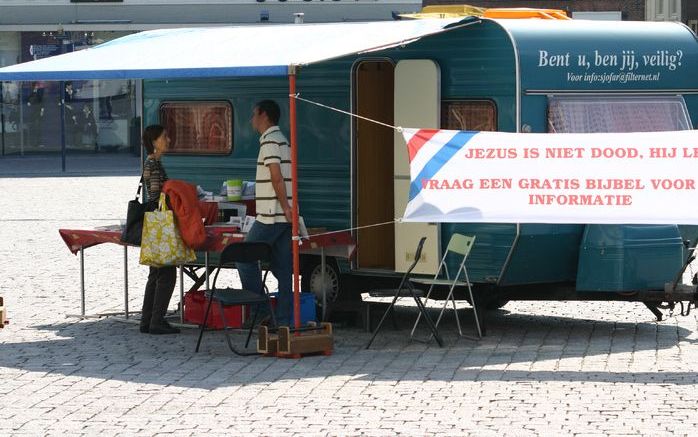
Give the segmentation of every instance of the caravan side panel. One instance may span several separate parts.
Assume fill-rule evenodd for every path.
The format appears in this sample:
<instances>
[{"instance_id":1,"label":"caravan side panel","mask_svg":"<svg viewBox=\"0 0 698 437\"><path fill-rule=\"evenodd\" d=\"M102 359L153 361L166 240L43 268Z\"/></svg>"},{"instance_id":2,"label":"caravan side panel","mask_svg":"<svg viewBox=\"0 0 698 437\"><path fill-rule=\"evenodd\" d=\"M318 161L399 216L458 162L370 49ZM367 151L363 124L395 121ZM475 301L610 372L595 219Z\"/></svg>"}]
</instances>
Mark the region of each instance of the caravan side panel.
<instances>
[{"instance_id":1,"label":"caravan side panel","mask_svg":"<svg viewBox=\"0 0 698 437\"><path fill-rule=\"evenodd\" d=\"M235 78L235 79L147 81L144 86L144 125L159 122L159 107L163 101L212 100L226 100L233 105L233 128L234 142L232 154L226 156L168 155L163 158L170 177L186 180L202 186L205 190L218 192L224 180L232 178L254 180L255 164L259 146L257 133L253 131L249 122L254 104L258 101L267 98L275 99L281 107L281 129L288 133L288 80L284 78ZM351 185L350 181L349 120L347 116L299 101L298 106L299 187L300 211L309 227L323 226L332 230L350 227ZM304 69L298 80L298 91L306 98L349 111L349 77L350 61L329 63L323 66Z\"/></svg>"}]
</instances>

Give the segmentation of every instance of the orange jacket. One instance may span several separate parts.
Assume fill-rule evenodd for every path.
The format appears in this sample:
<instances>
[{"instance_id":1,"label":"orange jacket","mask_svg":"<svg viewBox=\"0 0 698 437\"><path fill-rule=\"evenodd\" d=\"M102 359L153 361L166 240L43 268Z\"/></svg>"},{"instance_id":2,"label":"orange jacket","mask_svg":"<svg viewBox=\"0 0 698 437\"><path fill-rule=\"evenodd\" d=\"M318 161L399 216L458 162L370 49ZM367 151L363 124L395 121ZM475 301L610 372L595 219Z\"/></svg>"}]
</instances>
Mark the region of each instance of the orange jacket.
<instances>
[{"instance_id":1,"label":"orange jacket","mask_svg":"<svg viewBox=\"0 0 698 437\"><path fill-rule=\"evenodd\" d=\"M196 187L189 183L184 181L172 179L165 182L163 186L162 190L168 197L171 207L176 218L177 223L183 242L190 248L196 249L202 246L206 240L206 235L199 206L199 202Z\"/></svg>"}]
</instances>

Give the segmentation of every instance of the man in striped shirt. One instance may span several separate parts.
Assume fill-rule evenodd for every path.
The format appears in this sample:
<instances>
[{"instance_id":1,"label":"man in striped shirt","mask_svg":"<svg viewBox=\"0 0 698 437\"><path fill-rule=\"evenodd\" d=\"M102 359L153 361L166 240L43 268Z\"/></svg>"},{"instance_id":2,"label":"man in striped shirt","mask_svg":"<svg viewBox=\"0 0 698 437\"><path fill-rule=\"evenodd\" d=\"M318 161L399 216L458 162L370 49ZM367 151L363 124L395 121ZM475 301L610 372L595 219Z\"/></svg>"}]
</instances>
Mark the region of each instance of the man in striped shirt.
<instances>
[{"instance_id":1,"label":"man in striped shirt","mask_svg":"<svg viewBox=\"0 0 698 437\"><path fill-rule=\"evenodd\" d=\"M263 241L272 245L272 257L271 270L278 281L278 294L276 312L278 324L288 326L290 322L292 289L292 271L291 232L292 213L290 144L279 128L280 109L276 101L264 100L254 106L251 122L252 126L260 135L260 149L257 161L256 180L256 220L246 237L245 241ZM238 269L244 289L263 293L262 276L257 264L238 263Z\"/></svg>"}]
</instances>

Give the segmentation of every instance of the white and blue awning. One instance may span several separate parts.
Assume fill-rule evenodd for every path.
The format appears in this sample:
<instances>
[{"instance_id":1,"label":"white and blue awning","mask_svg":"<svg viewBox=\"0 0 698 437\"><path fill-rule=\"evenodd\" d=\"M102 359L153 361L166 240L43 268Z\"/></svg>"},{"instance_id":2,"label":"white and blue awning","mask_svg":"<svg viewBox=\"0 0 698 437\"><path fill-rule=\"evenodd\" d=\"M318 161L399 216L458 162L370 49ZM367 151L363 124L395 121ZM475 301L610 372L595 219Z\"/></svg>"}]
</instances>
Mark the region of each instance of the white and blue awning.
<instances>
[{"instance_id":1,"label":"white and blue awning","mask_svg":"<svg viewBox=\"0 0 698 437\"><path fill-rule=\"evenodd\" d=\"M289 66L307 65L321 61L408 43L428 35L440 33L467 23L469 19L430 19L404 21L353 23L268 25L204 28L165 29L142 32L117 39L88 49L1 68L0 80L62 80L191 78L245 76L280 76L289 74Z\"/></svg>"}]
</instances>

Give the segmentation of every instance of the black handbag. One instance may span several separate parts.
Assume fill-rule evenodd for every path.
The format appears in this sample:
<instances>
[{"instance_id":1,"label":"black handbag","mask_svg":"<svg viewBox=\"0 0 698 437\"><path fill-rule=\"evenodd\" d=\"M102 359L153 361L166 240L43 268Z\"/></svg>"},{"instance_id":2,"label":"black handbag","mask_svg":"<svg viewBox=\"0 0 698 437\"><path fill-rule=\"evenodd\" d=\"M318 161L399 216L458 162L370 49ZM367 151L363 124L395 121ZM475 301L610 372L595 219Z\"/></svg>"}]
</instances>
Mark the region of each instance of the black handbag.
<instances>
[{"instance_id":1,"label":"black handbag","mask_svg":"<svg viewBox=\"0 0 698 437\"><path fill-rule=\"evenodd\" d=\"M128 244L140 246L141 242L142 230L145 211L148 211L148 204L144 204L139 201L140 192L143 185L143 175L141 177L135 199L128 202L127 214L125 227L122 232L121 237L121 241Z\"/></svg>"}]
</instances>

